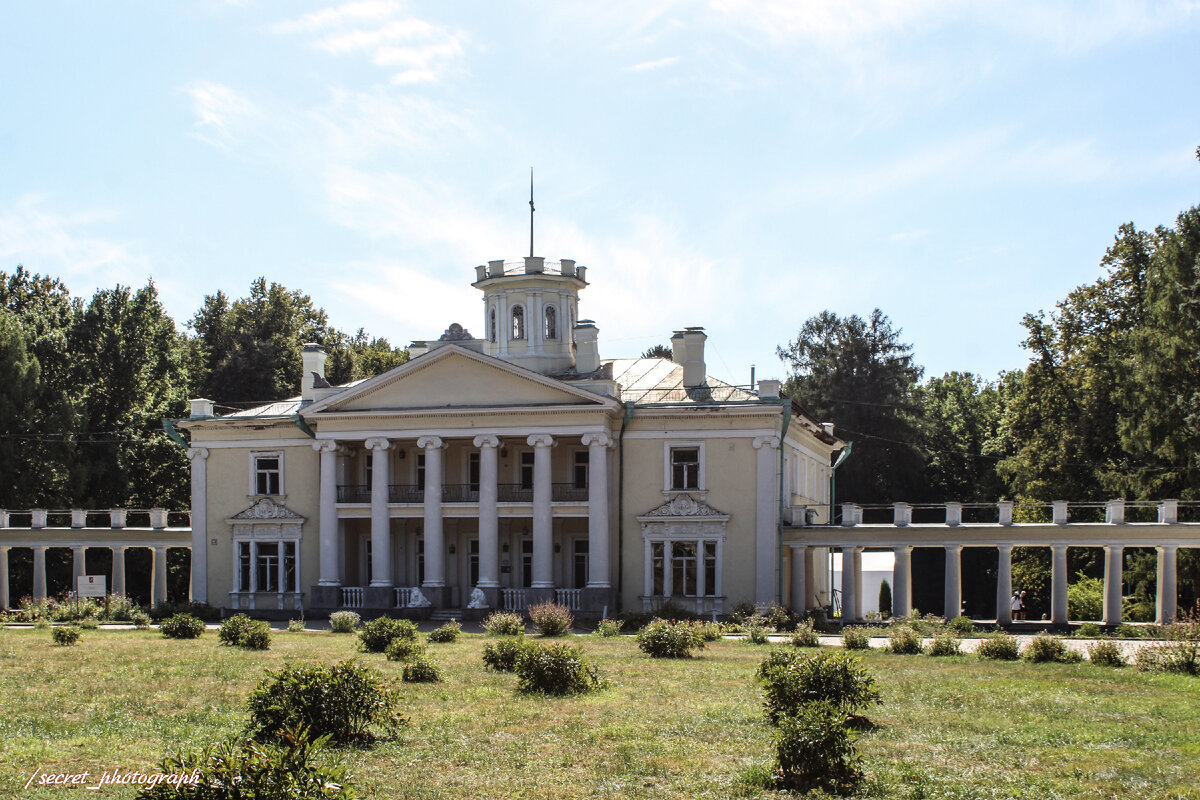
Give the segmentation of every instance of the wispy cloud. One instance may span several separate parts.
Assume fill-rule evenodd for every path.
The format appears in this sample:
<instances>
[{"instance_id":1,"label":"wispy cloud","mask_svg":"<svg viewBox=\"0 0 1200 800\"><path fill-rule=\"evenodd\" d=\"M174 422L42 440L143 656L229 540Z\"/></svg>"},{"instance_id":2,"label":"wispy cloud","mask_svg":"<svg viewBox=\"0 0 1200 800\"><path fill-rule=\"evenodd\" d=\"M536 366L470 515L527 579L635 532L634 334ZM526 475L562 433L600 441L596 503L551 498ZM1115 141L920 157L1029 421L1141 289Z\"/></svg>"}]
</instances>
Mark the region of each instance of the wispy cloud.
<instances>
[{"instance_id":1,"label":"wispy cloud","mask_svg":"<svg viewBox=\"0 0 1200 800\"><path fill-rule=\"evenodd\" d=\"M666 57L660 59L638 63L624 68L624 71L633 72L649 71L671 66L678 62L678 57Z\"/></svg>"},{"instance_id":2,"label":"wispy cloud","mask_svg":"<svg viewBox=\"0 0 1200 800\"><path fill-rule=\"evenodd\" d=\"M204 142L219 148L227 148L236 143L249 125L262 117L262 113L254 103L227 85L201 80L186 87L184 91L191 97L196 118L192 134Z\"/></svg>"}]
</instances>

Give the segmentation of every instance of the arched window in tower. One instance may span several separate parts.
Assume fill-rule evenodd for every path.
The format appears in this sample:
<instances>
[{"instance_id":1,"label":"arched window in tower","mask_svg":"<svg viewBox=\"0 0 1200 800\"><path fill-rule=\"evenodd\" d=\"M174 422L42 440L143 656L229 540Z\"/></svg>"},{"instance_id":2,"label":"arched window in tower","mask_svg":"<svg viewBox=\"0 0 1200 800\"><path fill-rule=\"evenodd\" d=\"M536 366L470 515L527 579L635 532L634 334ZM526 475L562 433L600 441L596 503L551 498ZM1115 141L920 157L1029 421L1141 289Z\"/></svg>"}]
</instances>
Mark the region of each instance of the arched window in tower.
<instances>
[{"instance_id":1,"label":"arched window in tower","mask_svg":"<svg viewBox=\"0 0 1200 800\"><path fill-rule=\"evenodd\" d=\"M545 338L549 340L557 339L557 312L556 307L552 305L548 305L545 309Z\"/></svg>"},{"instance_id":2,"label":"arched window in tower","mask_svg":"<svg viewBox=\"0 0 1200 800\"><path fill-rule=\"evenodd\" d=\"M489 341L493 344L497 342L497 319L496 308L491 308L489 315Z\"/></svg>"},{"instance_id":3,"label":"arched window in tower","mask_svg":"<svg viewBox=\"0 0 1200 800\"><path fill-rule=\"evenodd\" d=\"M512 315L511 338L515 340L525 339L525 329L524 308L518 305L512 309Z\"/></svg>"}]
</instances>

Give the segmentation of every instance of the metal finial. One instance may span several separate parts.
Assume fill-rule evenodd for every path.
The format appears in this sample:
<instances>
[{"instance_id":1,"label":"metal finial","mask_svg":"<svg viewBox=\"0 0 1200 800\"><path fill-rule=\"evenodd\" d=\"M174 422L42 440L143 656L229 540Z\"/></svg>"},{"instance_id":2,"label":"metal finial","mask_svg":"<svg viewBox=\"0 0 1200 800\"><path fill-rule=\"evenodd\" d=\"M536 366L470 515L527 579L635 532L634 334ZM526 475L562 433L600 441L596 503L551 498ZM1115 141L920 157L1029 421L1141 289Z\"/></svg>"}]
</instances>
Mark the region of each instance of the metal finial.
<instances>
[{"instance_id":1,"label":"metal finial","mask_svg":"<svg viewBox=\"0 0 1200 800\"><path fill-rule=\"evenodd\" d=\"M534 257L534 210L535 212L534 199L533 170L531 166L530 200L529 202L530 208L530 257Z\"/></svg>"}]
</instances>

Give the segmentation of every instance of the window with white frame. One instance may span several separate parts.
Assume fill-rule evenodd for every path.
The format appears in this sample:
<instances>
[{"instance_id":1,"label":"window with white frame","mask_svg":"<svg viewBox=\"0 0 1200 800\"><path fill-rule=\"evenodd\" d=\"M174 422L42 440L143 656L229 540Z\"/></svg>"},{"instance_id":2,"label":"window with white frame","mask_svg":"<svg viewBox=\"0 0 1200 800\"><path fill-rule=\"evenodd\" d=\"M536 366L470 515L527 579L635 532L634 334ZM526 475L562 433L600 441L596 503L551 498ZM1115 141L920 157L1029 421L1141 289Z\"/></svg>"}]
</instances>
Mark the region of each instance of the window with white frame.
<instances>
[{"instance_id":1,"label":"window with white frame","mask_svg":"<svg viewBox=\"0 0 1200 800\"><path fill-rule=\"evenodd\" d=\"M524 308L519 305L513 307L511 314L511 339L516 340L521 340L526 338Z\"/></svg>"},{"instance_id":2,"label":"window with white frame","mask_svg":"<svg viewBox=\"0 0 1200 800\"><path fill-rule=\"evenodd\" d=\"M271 541L243 540L237 542L238 592L298 593L297 541Z\"/></svg>"},{"instance_id":3,"label":"window with white frame","mask_svg":"<svg viewBox=\"0 0 1200 800\"><path fill-rule=\"evenodd\" d=\"M552 340L558 338L557 311L556 307L552 305L547 305L544 311L544 325L545 339Z\"/></svg>"},{"instance_id":4,"label":"window with white frame","mask_svg":"<svg viewBox=\"0 0 1200 800\"><path fill-rule=\"evenodd\" d=\"M494 307L490 309L489 316L489 341L493 344L497 342L497 313Z\"/></svg>"},{"instance_id":5,"label":"window with white frame","mask_svg":"<svg viewBox=\"0 0 1200 800\"><path fill-rule=\"evenodd\" d=\"M714 539L669 539L665 540L650 540L651 581L647 588L651 595L659 597L717 597L718 590L719 554L718 541Z\"/></svg>"},{"instance_id":6,"label":"window with white frame","mask_svg":"<svg viewBox=\"0 0 1200 800\"><path fill-rule=\"evenodd\" d=\"M703 488L701 477L701 455L702 449L700 445L678 445L669 447L669 474L668 487L672 490L697 490Z\"/></svg>"},{"instance_id":7,"label":"window with white frame","mask_svg":"<svg viewBox=\"0 0 1200 800\"><path fill-rule=\"evenodd\" d=\"M574 452L573 461L572 488L579 490L587 489L589 485L588 481L590 461L590 453L585 450L578 450Z\"/></svg>"},{"instance_id":8,"label":"window with white frame","mask_svg":"<svg viewBox=\"0 0 1200 800\"><path fill-rule=\"evenodd\" d=\"M282 452L257 452L251 454L251 495L278 496L283 495L282 486Z\"/></svg>"}]
</instances>

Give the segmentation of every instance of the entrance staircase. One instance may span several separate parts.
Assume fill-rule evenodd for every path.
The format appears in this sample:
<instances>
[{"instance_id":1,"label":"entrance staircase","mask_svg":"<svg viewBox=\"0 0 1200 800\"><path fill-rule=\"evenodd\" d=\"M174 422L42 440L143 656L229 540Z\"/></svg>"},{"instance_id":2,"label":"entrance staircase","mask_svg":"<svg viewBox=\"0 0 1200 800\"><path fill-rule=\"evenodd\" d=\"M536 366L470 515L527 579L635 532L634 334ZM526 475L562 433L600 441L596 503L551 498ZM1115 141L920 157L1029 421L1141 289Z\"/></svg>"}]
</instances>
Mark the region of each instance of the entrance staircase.
<instances>
[{"instance_id":1,"label":"entrance staircase","mask_svg":"<svg viewBox=\"0 0 1200 800\"><path fill-rule=\"evenodd\" d=\"M429 618L430 621L439 624L447 622L453 619L461 621L463 617L463 610L460 608L444 608L433 610Z\"/></svg>"}]
</instances>

